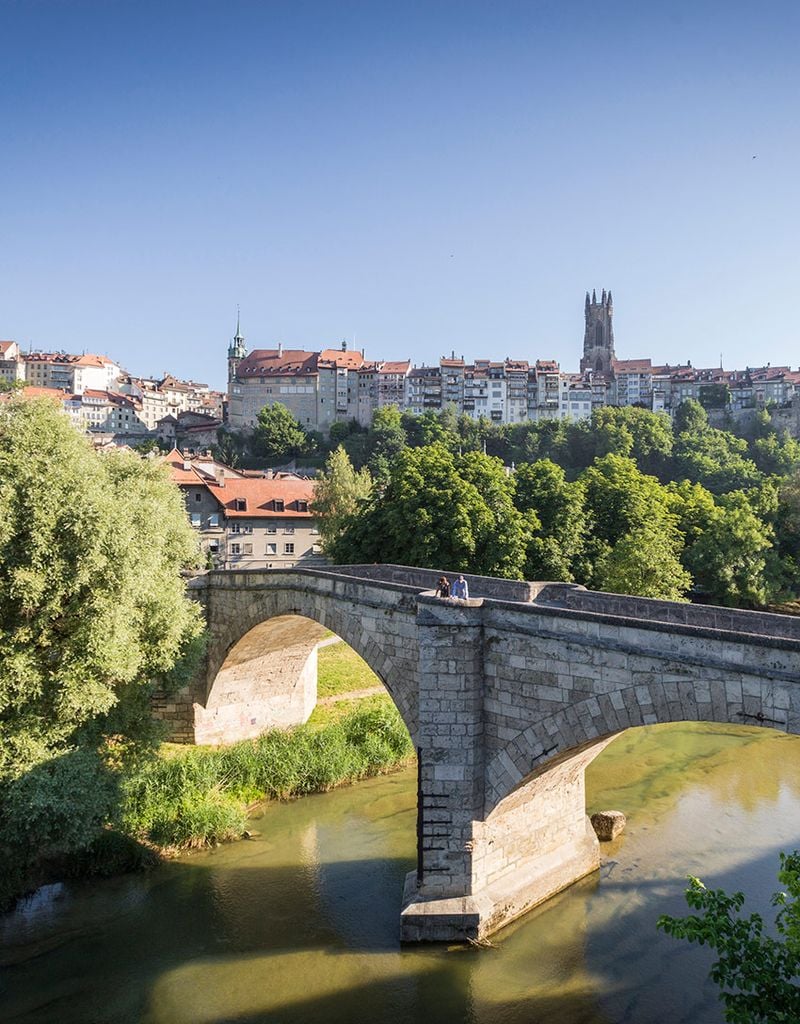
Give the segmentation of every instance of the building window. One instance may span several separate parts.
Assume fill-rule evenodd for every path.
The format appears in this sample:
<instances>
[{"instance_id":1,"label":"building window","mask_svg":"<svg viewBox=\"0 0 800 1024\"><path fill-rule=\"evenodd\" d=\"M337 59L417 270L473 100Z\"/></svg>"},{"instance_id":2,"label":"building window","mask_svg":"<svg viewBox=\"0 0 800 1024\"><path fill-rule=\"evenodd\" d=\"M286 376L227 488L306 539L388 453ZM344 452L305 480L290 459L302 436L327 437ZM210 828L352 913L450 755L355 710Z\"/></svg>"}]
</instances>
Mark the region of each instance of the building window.
<instances>
[{"instance_id":1,"label":"building window","mask_svg":"<svg viewBox=\"0 0 800 1024\"><path fill-rule=\"evenodd\" d=\"M191 526L200 528L202 524L202 518L200 513L191 513L190 520L191 518Z\"/></svg>"},{"instance_id":2,"label":"building window","mask_svg":"<svg viewBox=\"0 0 800 1024\"><path fill-rule=\"evenodd\" d=\"M199 503L202 499L202 493L200 492L196 492L195 495L195 501Z\"/></svg>"},{"instance_id":3,"label":"building window","mask_svg":"<svg viewBox=\"0 0 800 1024\"><path fill-rule=\"evenodd\" d=\"M268 525L266 528L266 533L269 534L276 534L278 528L274 525Z\"/></svg>"},{"instance_id":4,"label":"building window","mask_svg":"<svg viewBox=\"0 0 800 1024\"><path fill-rule=\"evenodd\" d=\"M267 543L266 548L266 553L269 557L277 554L277 543Z\"/></svg>"},{"instance_id":5,"label":"building window","mask_svg":"<svg viewBox=\"0 0 800 1024\"><path fill-rule=\"evenodd\" d=\"M297 508L299 512L308 512L308 502L304 500L297 500Z\"/></svg>"},{"instance_id":6,"label":"building window","mask_svg":"<svg viewBox=\"0 0 800 1024\"><path fill-rule=\"evenodd\" d=\"M293 535L295 531L295 530L294 526L286 526L284 529L284 534L289 535Z\"/></svg>"},{"instance_id":7,"label":"building window","mask_svg":"<svg viewBox=\"0 0 800 1024\"><path fill-rule=\"evenodd\" d=\"M246 534L253 534L253 528L252 524L242 524L242 532Z\"/></svg>"},{"instance_id":8,"label":"building window","mask_svg":"<svg viewBox=\"0 0 800 1024\"><path fill-rule=\"evenodd\" d=\"M238 543L232 543L230 546L230 553L233 555L239 555L241 552L241 545Z\"/></svg>"},{"instance_id":9,"label":"building window","mask_svg":"<svg viewBox=\"0 0 800 1024\"><path fill-rule=\"evenodd\" d=\"M243 554L248 555L252 555L253 551L253 547L252 543L244 543L242 547Z\"/></svg>"},{"instance_id":10,"label":"building window","mask_svg":"<svg viewBox=\"0 0 800 1024\"><path fill-rule=\"evenodd\" d=\"M283 499L274 499L273 503L275 511L279 512L283 512L285 507Z\"/></svg>"},{"instance_id":11,"label":"building window","mask_svg":"<svg viewBox=\"0 0 800 1024\"><path fill-rule=\"evenodd\" d=\"M241 523L235 522L230 524L230 532L234 534L239 534L241 531Z\"/></svg>"},{"instance_id":12,"label":"building window","mask_svg":"<svg viewBox=\"0 0 800 1024\"><path fill-rule=\"evenodd\" d=\"M208 518L208 524L209 528L219 528L219 517L218 513L213 513Z\"/></svg>"},{"instance_id":13,"label":"building window","mask_svg":"<svg viewBox=\"0 0 800 1024\"><path fill-rule=\"evenodd\" d=\"M236 511L246 511L247 507L246 499L242 498L236 498L234 502L234 507Z\"/></svg>"},{"instance_id":14,"label":"building window","mask_svg":"<svg viewBox=\"0 0 800 1024\"><path fill-rule=\"evenodd\" d=\"M284 546L284 554L294 554L294 543L285 543Z\"/></svg>"}]
</instances>

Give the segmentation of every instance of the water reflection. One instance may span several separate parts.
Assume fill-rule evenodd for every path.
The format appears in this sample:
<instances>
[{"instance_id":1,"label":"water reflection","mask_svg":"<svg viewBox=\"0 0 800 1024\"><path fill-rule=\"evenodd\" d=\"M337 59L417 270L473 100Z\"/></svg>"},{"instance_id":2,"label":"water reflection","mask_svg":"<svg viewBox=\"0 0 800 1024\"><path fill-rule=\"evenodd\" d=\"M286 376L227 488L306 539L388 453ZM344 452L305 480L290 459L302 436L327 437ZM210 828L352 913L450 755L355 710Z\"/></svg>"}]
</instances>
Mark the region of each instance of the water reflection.
<instances>
[{"instance_id":1,"label":"water reflection","mask_svg":"<svg viewBox=\"0 0 800 1024\"><path fill-rule=\"evenodd\" d=\"M710 884L745 888L765 910L775 882L778 849L800 847L800 740L764 730L744 730L693 724L630 731L611 744L586 773L589 810L618 806L629 816L626 835L604 848L604 868L499 934L493 950L398 947L398 905L404 876L413 865L415 780L413 770L294 803L267 807L256 824L258 839L187 858L143 876L52 888L0 922L3 964L0 987L4 1021L71 1024L106 1021L163 1024L395 1022L502 1024L661 1024L664 1020L705 1024L722 1020L715 989L707 981L709 951L680 944L654 931L659 913L682 913L685 874L700 873Z\"/></svg>"}]
</instances>

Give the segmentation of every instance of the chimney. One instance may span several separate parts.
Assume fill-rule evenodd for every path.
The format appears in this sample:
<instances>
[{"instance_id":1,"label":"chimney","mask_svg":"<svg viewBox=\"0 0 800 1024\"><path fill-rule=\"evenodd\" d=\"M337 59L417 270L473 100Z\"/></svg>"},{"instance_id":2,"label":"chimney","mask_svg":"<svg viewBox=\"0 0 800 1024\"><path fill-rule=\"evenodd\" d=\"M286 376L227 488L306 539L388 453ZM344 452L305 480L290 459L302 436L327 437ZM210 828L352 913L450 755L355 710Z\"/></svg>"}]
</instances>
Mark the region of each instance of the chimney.
<instances>
[{"instance_id":1,"label":"chimney","mask_svg":"<svg viewBox=\"0 0 800 1024\"><path fill-rule=\"evenodd\" d=\"M225 467L221 465L215 465L214 469L214 473L217 485L221 487L225 487Z\"/></svg>"},{"instance_id":2,"label":"chimney","mask_svg":"<svg viewBox=\"0 0 800 1024\"><path fill-rule=\"evenodd\" d=\"M192 467L189 459L184 456L183 463L183 467L184 471L190 471Z\"/></svg>"},{"instance_id":3,"label":"chimney","mask_svg":"<svg viewBox=\"0 0 800 1024\"><path fill-rule=\"evenodd\" d=\"M278 346L277 350L278 352L278 356L282 356L282 348L283 350L282 342L278 342Z\"/></svg>"}]
</instances>

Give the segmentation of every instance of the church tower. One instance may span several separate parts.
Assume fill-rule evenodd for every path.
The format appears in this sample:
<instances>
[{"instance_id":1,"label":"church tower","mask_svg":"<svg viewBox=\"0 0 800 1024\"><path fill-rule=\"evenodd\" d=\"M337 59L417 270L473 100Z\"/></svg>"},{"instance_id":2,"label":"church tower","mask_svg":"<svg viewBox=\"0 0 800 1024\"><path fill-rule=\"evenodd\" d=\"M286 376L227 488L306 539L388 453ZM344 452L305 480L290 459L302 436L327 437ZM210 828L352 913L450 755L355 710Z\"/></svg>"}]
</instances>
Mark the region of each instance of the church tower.
<instances>
[{"instance_id":1,"label":"church tower","mask_svg":"<svg viewBox=\"0 0 800 1024\"><path fill-rule=\"evenodd\" d=\"M580 362L580 372L592 371L607 374L612 374L612 364L615 359L613 327L613 308L611 292L606 293L604 289L599 303L593 289L591 300L587 290L585 302L585 328L583 357Z\"/></svg>"},{"instance_id":2,"label":"church tower","mask_svg":"<svg viewBox=\"0 0 800 1024\"><path fill-rule=\"evenodd\" d=\"M228 349L228 382L234 381L239 363L246 357L247 351L244 342L244 338L241 334L240 329L240 316L237 308L237 322L236 333Z\"/></svg>"}]
</instances>

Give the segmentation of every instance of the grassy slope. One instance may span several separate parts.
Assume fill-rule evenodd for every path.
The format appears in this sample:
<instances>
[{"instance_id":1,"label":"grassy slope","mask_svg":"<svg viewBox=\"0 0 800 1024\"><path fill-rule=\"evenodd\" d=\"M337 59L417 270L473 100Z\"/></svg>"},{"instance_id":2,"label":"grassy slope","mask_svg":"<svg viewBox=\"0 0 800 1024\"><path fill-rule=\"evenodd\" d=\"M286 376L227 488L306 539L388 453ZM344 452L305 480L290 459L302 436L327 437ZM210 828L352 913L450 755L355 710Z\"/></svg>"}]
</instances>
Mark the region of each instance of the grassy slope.
<instances>
[{"instance_id":1,"label":"grassy slope","mask_svg":"<svg viewBox=\"0 0 800 1024\"><path fill-rule=\"evenodd\" d=\"M341 642L320 648L318 656L318 697L326 697L381 685L379 680L359 655L345 643Z\"/></svg>"}]
</instances>

